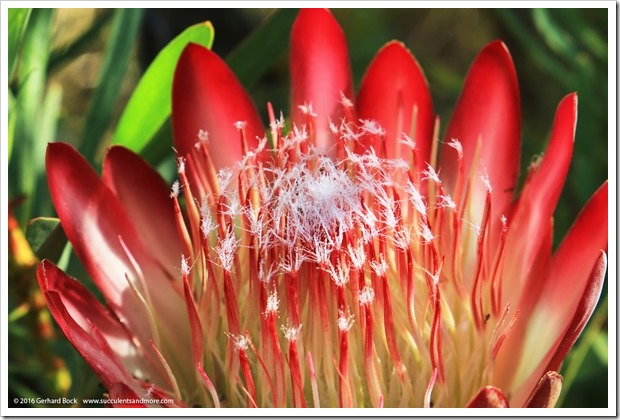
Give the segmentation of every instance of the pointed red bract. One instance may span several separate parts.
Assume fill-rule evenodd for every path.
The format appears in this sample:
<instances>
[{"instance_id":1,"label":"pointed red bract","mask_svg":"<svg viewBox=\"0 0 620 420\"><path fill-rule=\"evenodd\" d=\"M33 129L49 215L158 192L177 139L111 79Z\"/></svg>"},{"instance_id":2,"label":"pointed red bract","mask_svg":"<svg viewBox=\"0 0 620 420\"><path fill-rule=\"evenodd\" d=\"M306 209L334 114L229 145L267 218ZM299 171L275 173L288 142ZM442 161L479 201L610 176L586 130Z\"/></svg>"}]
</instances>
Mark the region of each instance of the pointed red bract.
<instances>
[{"instance_id":1,"label":"pointed red bract","mask_svg":"<svg viewBox=\"0 0 620 420\"><path fill-rule=\"evenodd\" d=\"M545 284L539 304L556 308L554 312L559 319L571 319L577 304L583 296L583 291L590 277L591 270L595 262L600 258L601 250L606 250L608 241L608 185L606 181L595 193L582 210L553 257L549 274L549 281ZM604 276L605 269L601 272Z\"/></svg>"},{"instance_id":2,"label":"pointed red bract","mask_svg":"<svg viewBox=\"0 0 620 420\"><path fill-rule=\"evenodd\" d=\"M248 145L252 150L258 143L256 137L264 136L264 130L259 116L250 98L236 77L221 58L211 51L199 45L189 44L180 56L174 75L172 94L172 124L175 146L181 156L185 156L191 151L198 140L199 130L207 131L209 151L214 164L217 169L231 166L242 157L242 149L239 131L234 124L239 121L246 122L245 132Z\"/></svg>"},{"instance_id":3,"label":"pointed red bract","mask_svg":"<svg viewBox=\"0 0 620 420\"><path fill-rule=\"evenodd\" d=\"M466 408L508 408L509 406L508 402L506 398L502 392L498 389L492 386L488 386L481 389L477 395L467 404Z\"/></svg>"},{"instance_id":4,"label":"pointed red bract","mask_svg":"<svg viewBox=\"0 0 620 420\"><path fill-rule=\"evenodd\" d=\"M606 272L607 264L606 254L600 250L600 255L595 263L574 315L572 321L557 347L551 360L547 366L546 370L559 370L561 364L568 352L577 340L594 311L602 290Z\"/></svg>"},{"instance_id":5,"label":"pointed red bract","mask_svg":"<svg viewBox=\"0 0 620 420\"><path fill-rule=\"evenodd\" d=\"M321 150L335 154L328 123L328 117L337 124L342 116L341 93L352 101L353 92L347 44L343 31L331 13L325 9L302 9L292 27L290 61L292 84L291 113L292 121L299 126L307 123L307 116L299 109L300 105L311 104L313 111L317 116L315 131L316 137L316 144Z\"/></svg>"},{"instance_id":6,"label":"pointed red bract","mask_svg":"<svg viewBox=\"0 0 620 420\"><path fill-rule=\"evenodd\" d=\"M387 158L403 158L411 153L407 145L400 143L402 133L410 136L415 143L417 160L416 165L418 170L426 169L426 162L430 162L430 157L434 120L432 101L427 81L421 68L413 56L402 43L394 41L385 45L377 54L369 66L363 79L357 99L358 117L377 121L386 132L385 138ZM376 144L366 144L365 147L372 146L379 152L382 148L377 139Z\"/></svg>"},{"instance_id":7,"label":"pointed red bract","mask_svg":"<svg viewBox=\"0 0 620 420\"><path fill-rule=\"evenodd\" d=\"M39 284L43 293L47 297L47 293L56 293L66 312L80 328L89 333L92 329L96 329L98 333L106 342L106 347L110 347L125 367L130 366L144 373L150 381L159 381L161 377L154 367L147 362L144 354L134 343L130 332L83 286L75 279L68 276L50 261L44 260L40 263L37 273ZM62 319L61 314L57 311L51 311L64 332L67 325Z\"/></svg>"},{"instance_id":8,"label":"pointed red bract","mask_svg":"<svg viewBox=\"0 0 620 420\"><path fill-rule=\"evenodd\" d=\"M529 329L529 320L537 304L537 300L543 296L543 286L541 279L550 278L548 265L540 264L540 259L547 255L554 211L565 181L572 154L577 110L577 95L569 94L561 101L556 112L550 140L543 159L531 169L520 197L509 220L502 284L502 295L505 302L520 310L519 321L507 339L496 360L495 376L503 389L510 389L512 381L517 373L513 362L524 356L524 342ZM530 362L522 369L534 369L540 358L535 362Z\"/></svg>"},{"instance_id":9,"label":"pointed red bract","mask_svg":"<svg viewBox=\"0 0 620 420\"><path fill-rule=\"evenodd\" d=\"M524 357L529 357L533 380L530 376L529 382L533 385L533 381L544 372L558 369L561 362L580 334L593 312L600 296L606 271L606 258L603 250L607 248L608 219L607 210L607 183L604 183L588 202L569 231L552 260L550 268L531 318L536 324L528 323L528 330L535 329L538 334L542 334L545 338L544 342L532 344L534 349L524 348ZM548 332L539 330L544 327Z\"/></svg>"},{"instance_id":10,"label":"pointed red bract","mask_svg":"<svg viewBox=\"0 0 620 420\"><path fill-rule=\"evenodd\" d=\"M479 176L485 172L479 161L473 161L479 139L481 139L480 149L478 159L484 163L493 192L491 220L495 223L500 214L507 214L511 204L519 170L521 129L520 97L515 68L507 48L501 41L494 41L485 47L478 55L470 68L459 99L445 134L441 153L440 168L450 193L454 193L458 169L457 152L446 144L453 139L457 139L462 143L465 175L469 176L472 166L476 166L473 193L470 199L483 204L486 188ZM481 220L483 209L479 208L474 216L475 224Z\"/></svg>"},{"instance_id":11,"label":"pointed red bract","mask_svg":"<svg viewBox=\"0 0 620 420\"><path fill-rule=\"evenodd\" d=\"M549 371L542 377L532 393L525 407L530 408L554 408L559 397L562 387L562 383L563 379L561 375L554 371Z\"/></svg>"},{"instance_id":12,"label":"pointed red bract","mask_svg":"<svg viewBox=\"0 0 620 420\"><path fill-rule=\"evenodd\" d=\"M135 332L143 343L148 342L150 328L143 306L130 289L125 275L135 276L134 271L119 241L119 235L135 258L142 259L146 256L143 246L139 241L131 222L127 217L116 197L108 187L104 185L90 166L78 152L70 146L62 143L50 143L47 150L46 167L51 196L62 226L78 257L119 318L126 323L129 329Z\"/></svg>"},{"instance_id":13,"label":"pointed red bract","mask_svg":"<svg viewBox=\"0 0 620 420\"><path fill-rule=\"evenodd\" d=\"M103 165L103 181L115 194L122 204L139 236L151 255L157 260L165 271L173 273L178 265L182 250L181 244L175 223L173 203L169 196L170 189L160 175L149 166L142 158L131 151L122 147L117 146L111 148L106 154Z\"/></svg>"},{"instance_id":14,"label":"pointed red bract","mask_svg":"<svg viewBox=\"0 0 620 420\"><path fill-rule=\"evenodd\" d=\"M58 324L69 340L85 359L104 383L107 388L117 382L123 382L137 389L137 384L132 377L118 354L122 351L128 356L126 348L133 346L124 327L103 308L90 293L74 280L70 278L49 261L44 260L39 266L37 272L37 277L51 313ZM107 340L117 340L113 349Z\"/></svg>"},{"instance_id":15,"label":"pointed red bract","mask_svg":"<svg viewBox=\"0 0 620 420\"><path fill-rule=\"evenodd\" d=\"M529 178L524 187L509 225L506 253L507 257L504 268L503 295L512 305L516 305L520 302L522 294L529 291L525 282L550 226L551 220L566 178L572 155L577 113L577 97L575 93L565 96L558 106L554 121L549 144L540 165Z\"/></svg>"},{"instance_id":16,"label":"pointed red bract","mask_svg":"<svg viewBox=\"0 0 620 420\"><path fill-rule=\"evenodd\" d=\"M158 315L160 332L167 344L163 352L165 357L180 351L189 343L189 329L181 295L169 274L165 273L149 253L115 194L104 184L86 161L70 146L60 143L51 143L48 147L46 159L47 174L53 203L58 213L63 228L77 255L114 312L132 333L137 341L145 348L155 334L148 309Z\"/></svg>"},{"instance_id":17,"label":"pointed red bract","mask_svg":"<svg viewBox=\"0 0 620 420\"><path fill-rule=\"evenodd\" d=\"M524 308L534 307L530 314L525 315L522 335L512 338L521 342L523 360L519 369L519 383L514 385L521 389L513 398L522 403L527 394L527 390L532 388L543 373L558 368L561 361L575 341L590 317L598 301L603 285L606 263L603 251L607 246L607 183L605 183L587 203L552 259L549 270L543 278L543 284L536 302L523 304Z\"/></svg>"}]
</instances>

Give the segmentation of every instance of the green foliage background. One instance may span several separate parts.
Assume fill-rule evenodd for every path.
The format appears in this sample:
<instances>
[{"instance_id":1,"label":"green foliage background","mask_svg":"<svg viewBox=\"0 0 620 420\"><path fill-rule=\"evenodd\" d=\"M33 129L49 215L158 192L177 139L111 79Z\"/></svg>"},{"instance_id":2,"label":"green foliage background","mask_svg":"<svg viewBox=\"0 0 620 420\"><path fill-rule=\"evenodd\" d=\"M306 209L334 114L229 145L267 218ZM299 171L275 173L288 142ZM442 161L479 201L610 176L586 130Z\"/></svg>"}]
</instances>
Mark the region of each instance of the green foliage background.
<instances>
[{"instance_id":1,"label":"green foliage background","mask_svg":"<svg viewBox=\"0 0 620 420\"><path fill-rule=\"evenodd\" d=\"M296 10L143 10L137 9L89 11L90 23L78 29L67 23L68 10L38 9L11 9L9 15L9 199L25 198L13 211L24 230L29 220L39 216L54 217L45 179L44 158L46 142L59 140L73 142L96 167L100 165L103 150L111 143L124 143L138 151L170 181L175 171L167 113L162 113L136 143L130 144L121 119L129 98L155 53L182 30L209 19L215 29L215 41L204 32L185 35L190 39L210 45L227 60L266 117L266 102L271 101L276 109L288 110L288 35ZM486 43L499 38L507 44L515 62L522 95L523 140L521 182L533 157L544 151L557 103L566 93L579 92L579 116L574 156L555 220L555 245L559 242L591 194L607 178L608 168L608 33L606 9L339 9L332 11L342 26L348 41L356 89L367 65L381 45L393 39L404 41L427 73L435 108L445 128L471 60ZM43 335L42 328L55 329L38 293L33 267L20 265L12 260L9 278L9 397L79 397L101 396L104 391L79 355L58 332L50 336ZM607 407L607 298L606 291L584 335L564 363L565 382L561 405L567 407ZM83 280L95 291L53 218L32 224L26 234L38 257L51 256L73 275ZM148 45L148 34L161 37L159 45ZM138 99L137 109L152 99ZM139 118L133 114L122 117L131 122Z\"/></svg>"}]
</instances>

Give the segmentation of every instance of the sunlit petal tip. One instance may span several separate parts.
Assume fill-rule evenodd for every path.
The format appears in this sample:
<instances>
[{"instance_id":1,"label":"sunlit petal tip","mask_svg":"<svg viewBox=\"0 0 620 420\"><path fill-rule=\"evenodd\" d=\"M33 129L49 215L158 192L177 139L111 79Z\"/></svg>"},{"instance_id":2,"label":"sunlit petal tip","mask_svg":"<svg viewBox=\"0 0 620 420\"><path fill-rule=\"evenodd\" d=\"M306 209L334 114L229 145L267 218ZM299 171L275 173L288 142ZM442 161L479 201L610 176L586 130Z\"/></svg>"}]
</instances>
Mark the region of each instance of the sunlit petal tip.
<instances>
[{"instance_id":1,"label":"sunlit petal tip","mask_svg":"<svg viewBox=\"0 0 620 420\"><path fill-rule=\"evenodd\" d=\"M561 392L563 379L559 373L554 371L550 371L545 373L533 391L528 401L525 406L529 408L554 408Z\"/></svg>"},{"instance_id":2,"label":"sunlit petal tip","mask_svg":"<svg viewBox=\"0 0 620 420\"><path fill-rule=\"evenodd\" d=\"M210 154L216 168L231 166L242 157L242 149L239 132L234 123L240 121L245 121L245 135L248 146L253 149L257 144L256 136L262 136L264 130L259 115L246 91L224 61L213 52L197 44L189 44L182 53L177 64L173 81L172 98L172 125L175 145L179 153L184 156L190 152L198 140L198 133L202 130L208 132Z\"/></svg>"},{"instance_id":3,"label":"sunlit petal tip","mask_svg":"<svg viewBox=\"0 0 620 420\"><path fill-rule=\"evenodd\" d=\"M427 80L418 62L404 44L398 41L391 41L383 46L369 66L362 81L357 101L357 107L360 118L376 120L386 132L386 149L390 158L400 158L408 155L409 151L401 141L403 133L412 138L416 149L418 169L423 169L430 160L430 153L434 123L433 106ZM376 150L380 149L378 144L373 144Z\"/></svg>"},{"instance_id":4,"label":"sunlit petal tip","mask_svg":"<svg viewBox=\"0 0 620 420\"><path fill-rule=\"evenodd\" d=\"M291 68L293 103L294 108L306 102L311 101L315 111L323 111L322 107L326 105L333 105L327 101L339 101L341 92L350 97L352 92L352 84L347 45L345 35L337 21L328 9L301 9L293 25L291 33ZM329 88L328 92L320 93L320 87ZM317 96L316 101L311 96Z\"/></svg>"},{"instance_id":5,"label":"sunlit petal tip","mask_svg":"<svg viewBox=\"0 0 620 420\"><path fill-rule=\"evenodd\" d=\"M505 408L509 407L508 401L502 391L495 387L491 386L486 386L480 390L472 400L467 404L467 408Z\"/></svg>"},{"instance_id":6,"label":"sunlit petal tip","mask_svg":"<svg viewBox=\"0 0 620 420\"><path fill-rule=\"evenodd\" d=\"M578 112L578 96L576 92L573 92L563 97L558 106L554 122L554 129L564 134L567 138L571 138L574 143Z\"/></svg>"},{"instance_id":7,"label":"sunlit petal tip","mask_svg":"<svg viewBox=\"0 0 620 420\"><path fill-rule=\"evenodd\" d=\"M65 143L57 142L49 143L46 152L46 172L51 195L57 210L59 213L63 210L68 210L72 200L65 196L65 190L70 190L69 185L73 184L77 179L81 179L80 175L84 175L85 179L83 181L86 183L94 183L98 182L98 178L90 166L80 154L71 146ZM56 201L60 204L61 210L56 205Z\"/></svg>"},{"instance_id":8,"label":"sunlit petal tip","mask_svg":"<svg viewBox=\"0 0 620 420\"><path fill-rule=\"evenodd\" d=\"M140 191L127 191L124 189L129 189L137 183L140 187L150 189L144 193L146 199L151 194L158 196L163 194L166 198L169 194L169 188L165 180L141 157L137 154L126 148L121 146L112 146L108 150L104 158L102 169L102 180L115 194L123 203L128 199L130 194L137 193ZM132 204L128 203L123 207L128 208Z\"/></svg>"},{"instance_id":9,"label":"sunlit petal tip","mask_svg":"<svg viewBox=\"0 0 620 420\"><path fill-rule=\"evenodd\" d=\"M80 154L76 151L74 147L66 143L60 142L49 142L46 151L46 171L50 185L50 188L53 189L52 183L55 184L63 178L63 175L68 174L71 170L71 164L80 161L84 161Z\"/></svg>"},{"instance_id":10,"label":"sunlit petal tip","mask_svg":"<svg viewBox=\"0 0 620 420\"><path fill-rule=\"evenodd\" d=\"M544 157L539 169L538 182L545 189L540 193L548 195L556 203L564 184L573 153L573 147L575 136L577 120L577 112L578 98L576 93L571 93L562 98L558 105L555 114L548 146L545 152Z\"/></svg>"}]
</instances>

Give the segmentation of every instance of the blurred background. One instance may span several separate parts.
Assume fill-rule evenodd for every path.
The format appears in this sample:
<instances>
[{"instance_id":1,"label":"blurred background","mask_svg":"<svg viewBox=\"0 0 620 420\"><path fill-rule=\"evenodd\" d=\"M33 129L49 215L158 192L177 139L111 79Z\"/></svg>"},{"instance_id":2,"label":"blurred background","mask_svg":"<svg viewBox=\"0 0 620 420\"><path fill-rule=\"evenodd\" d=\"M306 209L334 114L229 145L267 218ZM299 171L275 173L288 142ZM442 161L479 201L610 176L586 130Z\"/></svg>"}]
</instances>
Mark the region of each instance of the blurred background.
<instances>
[{"instance_id":1,"label":"blurred background","mask_svg":"<svg viewBox=\"0 0 620 420\"><path fill-rule=\"evenodd\" d=\"M10 9L9 14L9 192L10 206L9 235L9 401L16 397L79 397L100 397L105 391L82 359L54 325L36 283L36 262L49 257L96 292L65 239L54 213L45 180L44 157L47 142L60 140L73 144L98 168L104 151L112 143L119 143L123 114L129 114L127 104L140 79L163 48L191 25L210 20L215 30L212 49L226 59L255 101L266 122L266 102L286 113L289 105L288 34L297 11L264 9ZM558 244L589 197L608 176L608 85L607 9L338 9L332 10L347 36L356 91L368 63L383 44L395 38L404 42L420 62L429 82L436 112L442 119L442 132L448 122L468 68L478 51L491 40L503 39L512 54L519 80L522 104L523 136L521 183L532 160L544 151L556 106L563 96L576 90L579 95L579 115L574 155L565 187L555 215L554 244ZM563 365L564 385L560 405L567 407L607 407L607 293L605 289L599 306L582 337ZM169 123L165 114L160 125L136 148L171 184L175 172Z\"/></svg>"}]
</instances>

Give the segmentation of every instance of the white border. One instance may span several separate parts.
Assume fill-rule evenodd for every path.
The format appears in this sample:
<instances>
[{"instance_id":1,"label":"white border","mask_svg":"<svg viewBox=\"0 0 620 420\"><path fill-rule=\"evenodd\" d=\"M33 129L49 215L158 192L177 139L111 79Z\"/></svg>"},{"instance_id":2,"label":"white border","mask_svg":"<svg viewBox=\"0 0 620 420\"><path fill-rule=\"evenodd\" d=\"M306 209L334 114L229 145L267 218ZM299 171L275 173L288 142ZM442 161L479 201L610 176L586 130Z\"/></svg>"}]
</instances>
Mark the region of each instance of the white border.
<instances>
[{"instance_id":1,"label":"white border","mask_svg":"<svg viewBox=\"0 0 620 420\"><path fill-rule=\"evenodd\" d=\"M394 8L490 8L501 4L501 8L527 8L536 7L559 8L604 8L608 10L608 86L609 192L609 244L608 253L609 331L608 402L611 407L604 409L509 409L505 411L474 409L348 409L218 409L153 409L145 410L117 409L113 412L95 408L53 409L9 408L7 399L8 389L7 365L8 361L8 347L7 318L8 302L7 295L8 263L6 256L8 251L8 167L7 150L8 94L8 59L8 19L7 9L13 7L111 8L120 7L145 7L148 3L135 1L3 1L0 8L2 65L0 74L1 104L0 126L2 127L0 157L0 213L1 217L0 246L4 253L0 259L2 320L1 337L2 377L0 382L2 391L1 416L100 416L104 415L125 416L257 416L353 416L357 417L418 415L431 416L493 416L497 415L524 416L616 416L617 351L616 347L617 295L616 224L617 152L616 143L617 135L616 36L616 3L611 1L508 1L496 2L474 1L383 1L353 1L208 1L182 1L174 2L150 1L148 7L169 7L173 4L175 8L206 7L228 8L301 7L361 8L369 7Z\"/></svg>"}]
</instances>

